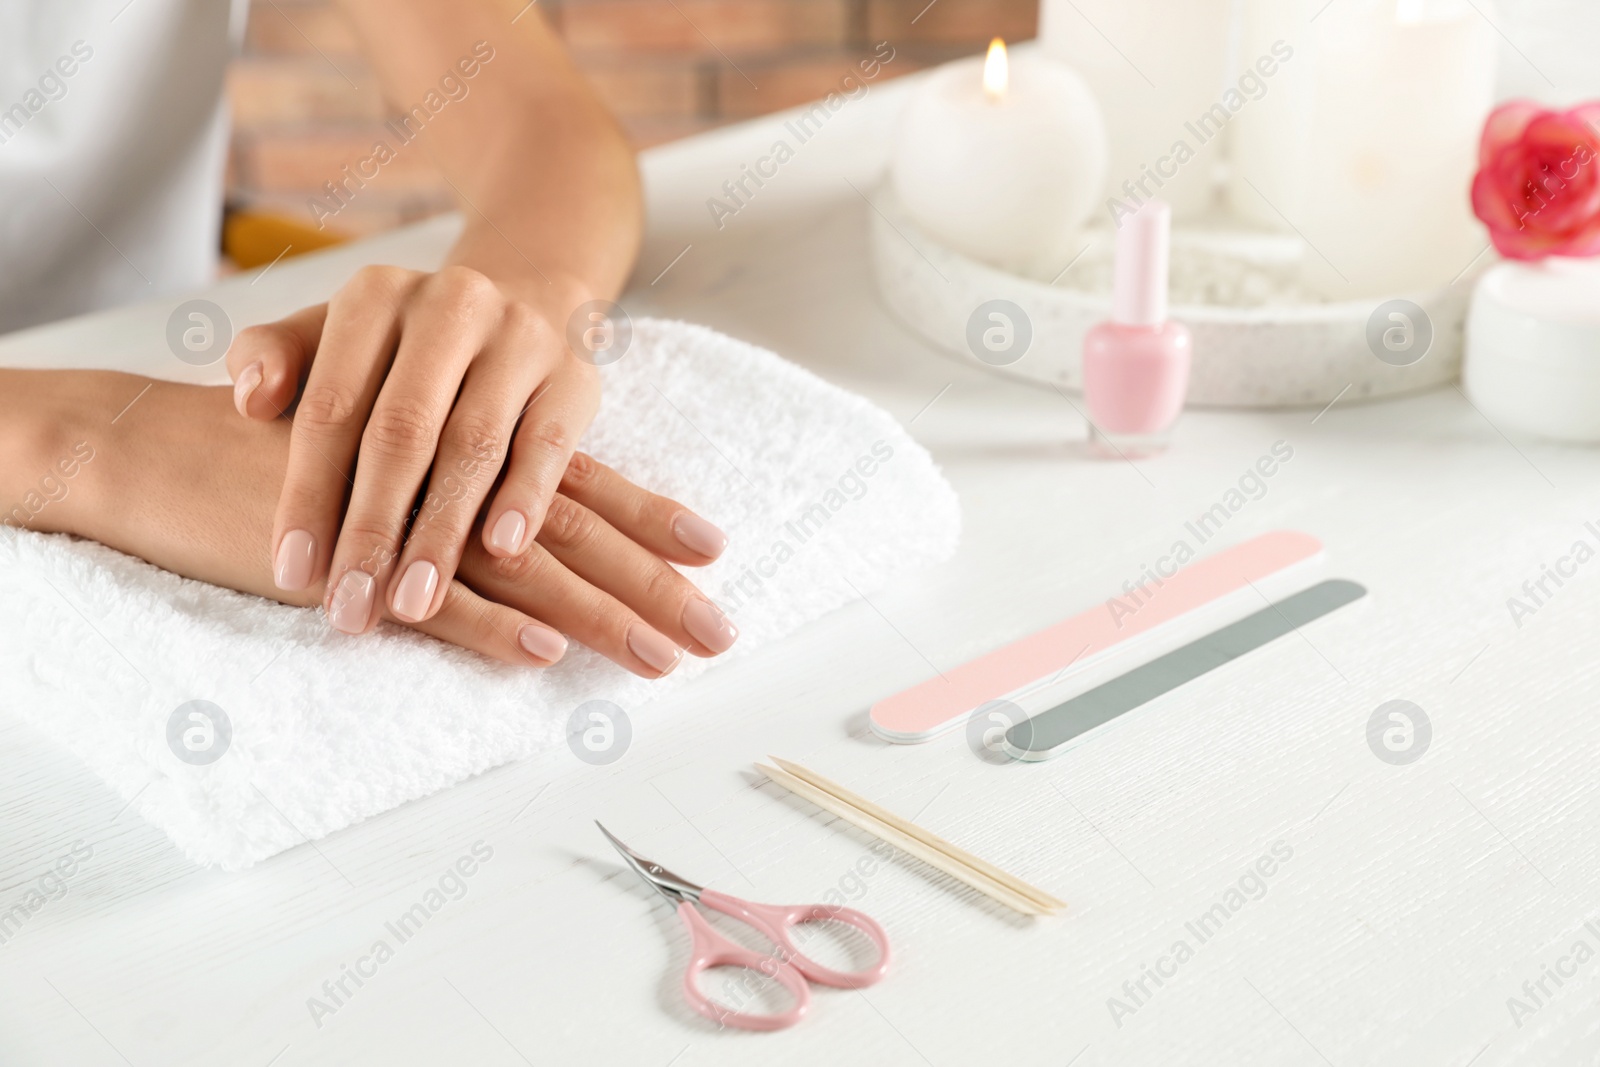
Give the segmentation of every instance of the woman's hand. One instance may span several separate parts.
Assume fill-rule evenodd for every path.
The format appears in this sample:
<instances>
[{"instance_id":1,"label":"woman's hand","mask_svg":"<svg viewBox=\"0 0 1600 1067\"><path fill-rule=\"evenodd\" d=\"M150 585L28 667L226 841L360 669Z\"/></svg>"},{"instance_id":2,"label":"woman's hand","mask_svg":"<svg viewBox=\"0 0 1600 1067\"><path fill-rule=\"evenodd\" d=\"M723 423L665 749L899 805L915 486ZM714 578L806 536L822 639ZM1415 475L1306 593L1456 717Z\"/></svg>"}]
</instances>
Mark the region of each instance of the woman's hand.
<instances>
[{"instance_id":1,"label":"woman's hand","mask_svg":"<svg viewBox=\"0 0 1600 1067\"><path fill-rule=\"evenodd\" d=\"M473 533L488 556L507 561L526 551L543 526L575 446L599 405L597 371L567 349L567 320L577 307L621 291L631 273L642 233L643 206L635 160L627 138L538 11L517 12L512 27L504 0L344 0L342 5L390 110L403 115L444 90L451 101L417 140L456 194L463 225L442 269L432 274L379 266L362 269L329 303L239 334L227 358L243 411L255 419L277 419L298 396L281 495L267 538L278 588L297 592L325 582L331 621L349 633L368 629L384 608L403 621L427 620L440 610ZM457 475L461 485L422 526L406 527L431 469L435 479Z\"/></svg>"},{"instance_id":2,"label":"woman's hand","mask_svg":"<svg viewBox=\"0 0 1600 1067\"><path fill-rule=\"evenodd\" d=\"M238 410L249 418L272 421L294 407L286 471L271 530L274 582L284 592L298 592L326 584L329 621L345 633L360 634L375 624L383 609L408 624L432 619L441 609L476 526L486 554L503 561L521 557L544 526L578 440L596 414L600 393L596 369L570 353L558 314L507 294L485 275L466 266L449 266L433 274L388 267L365 267L327 303L239 333L226 355ZM431 470L434 487L416 524L410 521ZM541 306L568 306L551 296Z\"/></svg>"},{"instance_id":3,"label":"woman's hand","mask_svg":"<svg viewBox=\"0 0 1600 1067\"><path fill-rule=\"evenodd\" d=\"M75 477L71 493L34 515L29 527L89 537L186 576L304 606L320 603L326 594L320 583L292 593L276 586L271 559L263 552L291 448L289 422L240 420L224 390L151 382L108 372L0 372L0 450L20 478L86 443L96 457ZM644 491L581 453L565 469L536 540L514 557L491 555L474 538L461 558L460 579L444 584L437 611L414 628L509 663L542 666L556 661L567 646L561 630L643 677L657 678L673 669L685 649L703 657L727 650L738 635L730 621L667 561L698 567L713 560L726 541L714 526L675 502ZM353 611L372 619L394 616L365 590L350 596L329 593L330 612ZM113 421L136 395L139 401Z\"/></svg>"}]
</instances>

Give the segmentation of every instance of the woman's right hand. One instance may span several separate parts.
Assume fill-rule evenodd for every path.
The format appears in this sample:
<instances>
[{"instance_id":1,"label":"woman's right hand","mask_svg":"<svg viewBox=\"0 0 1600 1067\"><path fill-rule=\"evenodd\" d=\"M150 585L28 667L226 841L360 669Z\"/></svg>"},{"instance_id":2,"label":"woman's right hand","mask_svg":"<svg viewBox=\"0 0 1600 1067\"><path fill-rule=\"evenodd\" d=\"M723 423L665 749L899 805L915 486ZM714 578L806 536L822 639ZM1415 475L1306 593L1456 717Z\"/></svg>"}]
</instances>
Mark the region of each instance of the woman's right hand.
<instances>
[{"instance_id":1,"label":"woman's right hand","mask_svg":"<svg viewBox=\"0 0 1600 1067\"><path fill-rule=\"evenodd\" d=\"M28 526L89 537L180 574L305 607L323 603L321 587L289 593L277 588L266 550L288 457L289 423L239 420L228 389L177 385L103 372L4 372L31 401L14 412L30 424L34 463L48 470L59 458L86 444L95 458L81 464L66 496L42 509ZM536 540L520 556L492 557L475 538L439 613L413 628L511 664L544 666L557 661L567 647L562 631L642 677L655 678L672 671L685 650L704 657L724 652L738 636L732 622L668 562L700 567L715 559L725 541L713 526L670 499L648 493L581 453L571 463ZM359 594L335 599L331 610L388 614L383 605Z\"/></svg>"}]
</instances>

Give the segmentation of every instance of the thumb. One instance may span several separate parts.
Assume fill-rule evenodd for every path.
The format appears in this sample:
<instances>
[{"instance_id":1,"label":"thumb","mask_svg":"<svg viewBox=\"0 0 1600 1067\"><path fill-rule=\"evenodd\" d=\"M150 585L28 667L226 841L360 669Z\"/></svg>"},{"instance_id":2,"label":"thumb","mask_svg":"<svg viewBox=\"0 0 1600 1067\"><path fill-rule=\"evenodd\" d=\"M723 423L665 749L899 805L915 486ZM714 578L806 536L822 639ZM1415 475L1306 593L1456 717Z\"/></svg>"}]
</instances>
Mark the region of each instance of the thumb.
<instances>
[{"instance_id":1,"label":"thumb","mask_svg":"<svg viewBox=\"0 0 1600 1067\"><path fill-rule=\"evenodd\" d=\"M313 361L327 314L326 303L303 309L278 321L249 327L237 333L227 353L226 361L230 377L235 382L234 405L247 418L269 421L282 416L293 403Z\"/></svg>"}]
</instances>

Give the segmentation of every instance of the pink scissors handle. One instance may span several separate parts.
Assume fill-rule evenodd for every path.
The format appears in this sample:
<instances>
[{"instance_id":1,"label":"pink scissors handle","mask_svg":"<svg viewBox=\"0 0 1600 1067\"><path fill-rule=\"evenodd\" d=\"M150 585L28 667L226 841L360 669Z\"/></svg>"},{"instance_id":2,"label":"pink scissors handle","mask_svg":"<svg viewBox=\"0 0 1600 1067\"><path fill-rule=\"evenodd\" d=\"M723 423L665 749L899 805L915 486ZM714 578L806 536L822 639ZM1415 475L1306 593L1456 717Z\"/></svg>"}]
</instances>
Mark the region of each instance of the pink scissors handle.
<instances>
[{"instance_id":1,"label":"pink scissors handle","mask_svg":"<svg viewBox=\"0 0 1600 1067\"><path fill-rule=\"evenodd\" d=\"M713 930L690 902L682 901L676 909L688 930L691 942L690 957L684 978L684 993L688 1004L705 1017L725 1026L752 1031L774 1031L792 1026L803 1018L810 1005L810 994L806 979L798 970L774 956L764 955L734 943ZM794 997L794 1003L787 1011L774 1014L754 1014L738 1012L711 999L699 987L699 978L708 970L727 967L749 969L775 980Z\"/></svg>"},{"instance_id":2,"label":"pink scissors handle","mask_svg":"<svg viewBox=\"0 0 1600 1067\"><path fill-rule=\"evenodd\" d=\"M803 905L770 905L750 902L709 889L702 889L699 903L747 923L779 947L781 958L811 982L838 988L860 988L874 984L884 976L890 964L891 950L886 932L875 920L860 911L819 904ZM792 933L794 927L810 923L826 921L840 922L858 929L874 944L880 955L876 963L860 971L846 972L828 968L806 956L795 942Z\"/></svg>"}]
</instances>

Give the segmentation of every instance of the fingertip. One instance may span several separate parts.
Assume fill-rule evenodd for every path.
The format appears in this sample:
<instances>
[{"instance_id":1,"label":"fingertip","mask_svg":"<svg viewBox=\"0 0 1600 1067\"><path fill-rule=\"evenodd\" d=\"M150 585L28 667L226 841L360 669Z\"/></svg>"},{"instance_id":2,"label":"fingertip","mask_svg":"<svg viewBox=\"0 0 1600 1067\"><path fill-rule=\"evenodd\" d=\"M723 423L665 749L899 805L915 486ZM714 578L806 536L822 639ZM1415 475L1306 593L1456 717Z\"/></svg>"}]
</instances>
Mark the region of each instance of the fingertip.
<instances>
[{"instance_id":1,"label":"fingertip","mask_svg":"<svg viewBox=\"0 0 1600 1067\"><path fill-rule=\"evenodd\" d=\"M375 596L375 578L358 568L352 568L343 575L326 597L325 610L332 628L348 635L360 635L368 630L373 620L373 607Z\"/></svg>"},{"instance_id":2,"label":"fingertip","mask_svg":"<svg viewBox=\"0 0 1600 1067\"><path fill-rule=\"evenodd\" d=\"M647 678L660 678L672 672L683 658L684 650L675 644L671 640L643 622L638 622L629 627L625 639L626 648L648 669L644 671L635 669L635 673Z\"/></svg>"},{"instance_id":3,"label":"fingertip","mask_svg":"<svg viewBox=\"0 0 1600 1067\"><path fill-rule=\"evenodd\" d=\"M390 609L395 616L406 623L415 624L423 621L432 615L435 595L441 583L439 570L433 563L423 560L416 560L407 567L391 594Z\"/></svg>"},{"instance_id":4,"label":"fingertip","mask_svg":"<svg viewBox=\"0 0 1600 1067\"><path fill-rule=\"evenodd\" d=\"M522 627L518 633L518 643L528 656L542 666L550 666L557 662L564 656L569 644L564 636L552 628L536 623L530 623Z\"/></svg>"},{"instance_id":5,"label":"fingertip","mask_svg":"<svg viewBox=\"0 0 1600 1067\"><path fill-rule=\"evenodd\" d=\"M284 415L284 405L277 404L259 388L250 398L243 412L246 416L257 421L272 421Z\"/></svg>"},{"instance_id":6,"label":"fingertip","mask_svg":"<svg viewBox=\"0 0 1600 1067\"><path fill-rule=\"evenodd\" d=\"M281 537L273 558L274 581L278 589L286 591L301 591L311 586L317 575L317 543L313 535L302 529L291 529Z\"/></svg>"},{"instance_id":7,"label":"fingertip","mask_svg":"<svg viewBox=\"0 0 1600 1067\"><path fill-rule=\"evenodd\" d=\"M672 521L672 530L680 545L691 552L712 562L720 557L728 543L728 537L721 529L688 509L684 509Z\"/></svg>"},{"instance_id":8,"label":"fingertip","mask_svg":"<svg viewBox=\"0 0 1600 1067\"><path fill-rule=\"evenodd\" d=\"M252 417L250 405L263 380L264 375L261 361L256 361L245 367L234 384L233 398L236 409L244 417Z\"/></svg>"},{"instance_id":9,"label":"fingertip","mask_svg":"<svg viewBox=\"0 0 1600 1067\"><path fill-rule=\"evenodd\" d=\"M521 553L528 526L527 520L521 512L515 509L509 509L491 523L486 523L483 532L484 546L489 553L499 558L511 558Z\"/></svg>"},{"instance_id":10,"label":"fingertip","mask_svg":"<svg viewBox=\"0 0 1600 1067\"><path fill-rule=\"evenodd\" d=\"M739 637L739 629L722 610L710 600L692 596L687 603L682 614L682 626L704 652L699 654L710 656L719 655L729 650Z\"/></svg>"},{"instance_id":11,"label":"fingertip","mask_svg":"<svg viewBox=\"0 0 1600 1067\"><path fill-rule=\"evenodd\" d=\"M293 402L298 391L301 375L310 366L319 342L326 311L325 305L305 309L278 321L247 326L235 335L226 355L227 365L235 383L235 406L245 417L266 420L279 418Z\"/></svg>"},{"instance_id":12,"label":"fingertip","mask_svg":"<svg viewBox=\"0 0 1600 1067\"><path fill-rule=\"evenodd\" d=\"M284 416L294 400L297 387L296 381L281 364L266 364L263 368L262 379L258 387L249 394L247 416L260 420L271 421Z\"/></svg>"}]
</instances>

